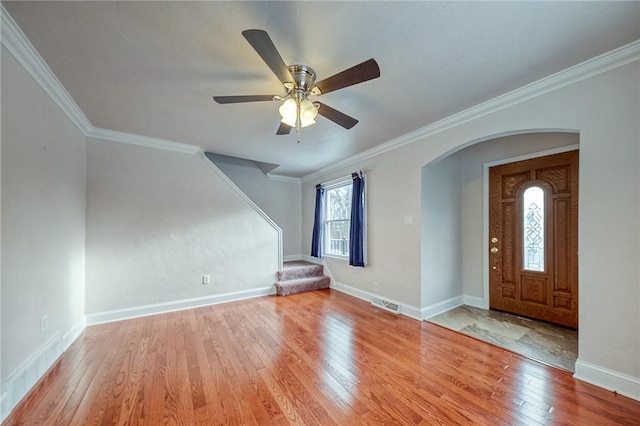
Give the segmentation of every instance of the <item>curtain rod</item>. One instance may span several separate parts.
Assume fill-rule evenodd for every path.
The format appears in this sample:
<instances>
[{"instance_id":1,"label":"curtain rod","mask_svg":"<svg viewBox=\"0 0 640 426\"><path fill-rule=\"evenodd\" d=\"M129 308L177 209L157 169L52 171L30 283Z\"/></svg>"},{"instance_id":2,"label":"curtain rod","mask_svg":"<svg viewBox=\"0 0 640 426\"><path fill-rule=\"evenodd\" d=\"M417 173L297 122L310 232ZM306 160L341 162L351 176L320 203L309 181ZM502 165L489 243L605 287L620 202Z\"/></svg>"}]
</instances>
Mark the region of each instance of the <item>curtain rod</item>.
<instances>
[{"instance_id":1,"label":"curtain rod","mask_svg":"<svg viewBox=\"0 0 640 426\"><path fill-rule=\"evenodd\" d=\"M323 183L319 183L315 186L326 186L343 181L346 181L351 179L351 174L338 178ZM359 169L360 173L366 174L372 169L370 168L366 169L360 170Z\"/></svg>"}]
</instances>

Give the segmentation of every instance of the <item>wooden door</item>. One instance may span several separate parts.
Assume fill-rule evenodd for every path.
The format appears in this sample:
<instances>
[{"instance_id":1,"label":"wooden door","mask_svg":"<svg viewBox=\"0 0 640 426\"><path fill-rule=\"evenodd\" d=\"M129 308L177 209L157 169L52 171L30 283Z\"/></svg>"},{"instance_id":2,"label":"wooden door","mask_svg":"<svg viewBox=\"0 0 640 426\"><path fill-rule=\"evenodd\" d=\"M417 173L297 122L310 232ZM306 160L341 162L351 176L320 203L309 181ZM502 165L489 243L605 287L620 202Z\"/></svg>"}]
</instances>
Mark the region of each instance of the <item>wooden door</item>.
<instances>
[{"instance_id":1,"label":"wooden door","mask_svg":"<svg viewBox=\"0 0 640 426\"><path fill-rule=\"evenodd\" d=\"M496 309L574 328L578 328L578 268L577 264L578 208L578 150L565 153L537 158L489 168L489 264L490 308Z\"/></svg>"}]
</instances>

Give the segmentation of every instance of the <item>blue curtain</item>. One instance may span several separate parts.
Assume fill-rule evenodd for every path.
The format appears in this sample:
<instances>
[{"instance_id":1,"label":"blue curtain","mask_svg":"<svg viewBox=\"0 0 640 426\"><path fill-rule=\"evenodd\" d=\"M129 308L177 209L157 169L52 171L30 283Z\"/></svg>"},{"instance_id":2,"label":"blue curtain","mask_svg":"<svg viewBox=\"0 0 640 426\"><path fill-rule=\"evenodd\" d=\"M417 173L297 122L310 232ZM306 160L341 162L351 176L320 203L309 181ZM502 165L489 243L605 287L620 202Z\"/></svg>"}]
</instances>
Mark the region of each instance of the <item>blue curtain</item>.
<instances>
[{"instance_id":1,"label":"blue curtain","mask_svg":"<svg viewBox=\"0 0 640 426\"><path fill-rule=\"evenodd\" d=\"M315 207L314 222L312 238L311 256L321 258L323 251L323 244L324 200L324 189L319 183L316 187L316 196Z\"/></svg>"},{"instance_id":2,"label":"blue curtain","mask_svg":"<svg viewBox=\"0 0 640 426\"><path fill-rule=\"evenodd\" d=\"M351 213L349 249L349 265L363 267L365 266L365 240L364 236L365 232L365 208L364 201L365 181L363 176L359 173L352 173L353 184L352 191Z\"/></svg>"}]
</instances>

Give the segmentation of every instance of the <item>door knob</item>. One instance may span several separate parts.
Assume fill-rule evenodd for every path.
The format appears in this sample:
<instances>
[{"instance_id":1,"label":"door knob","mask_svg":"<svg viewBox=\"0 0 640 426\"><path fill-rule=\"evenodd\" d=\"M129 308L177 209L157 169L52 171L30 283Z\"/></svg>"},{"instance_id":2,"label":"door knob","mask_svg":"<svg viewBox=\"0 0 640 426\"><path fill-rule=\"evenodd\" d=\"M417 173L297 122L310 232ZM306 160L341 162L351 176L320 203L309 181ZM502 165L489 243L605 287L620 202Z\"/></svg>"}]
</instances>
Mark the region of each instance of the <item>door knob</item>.
<instances>
[{"instance_id":1,"label":"door knob","mask_svg":"<svg viewBox=\"0 0 640 426\"><path fill-rule=\"evenodd\" d=\"M490 250L490 252L496 254L494 253L498 253L498 251L499 251L497 247L492 247Z\"/></svg>"}]
</instances>

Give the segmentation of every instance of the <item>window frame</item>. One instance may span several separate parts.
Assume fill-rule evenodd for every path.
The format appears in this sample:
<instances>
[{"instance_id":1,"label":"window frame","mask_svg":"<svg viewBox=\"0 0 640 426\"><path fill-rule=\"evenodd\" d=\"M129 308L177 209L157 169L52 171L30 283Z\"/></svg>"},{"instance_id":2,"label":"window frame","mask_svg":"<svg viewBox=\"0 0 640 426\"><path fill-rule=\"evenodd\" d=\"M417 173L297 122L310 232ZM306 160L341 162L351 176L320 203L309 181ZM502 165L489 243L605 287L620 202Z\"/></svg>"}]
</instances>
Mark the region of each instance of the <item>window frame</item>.
<instances>
[{"instance_id":1,"label":"window frame","mask_svg":"<svg viewBox=\"0 0 640 426\"><path fill-rule=\"evenodd\" d=\"M353 183L351 175L324 186L324 195L325 199L324 204L323 237L324 243L322 256L325 257L347 260L349 259L349 239L351 224L351 209L352 197L350 194L348 201L349 205L348 210L348 214L346 219L329 219L330 215L330 197L329 192L342 187L349 187L349 191L352 191ZM347 239L346 242L346 247L343 254L331 252L329 251L331 246L330 229L331 224L338 222L345 222L349 224L346 230Z\"/></svg>"}]
</instances>

